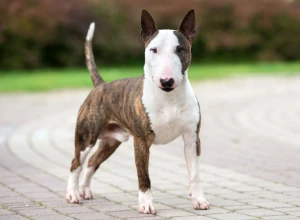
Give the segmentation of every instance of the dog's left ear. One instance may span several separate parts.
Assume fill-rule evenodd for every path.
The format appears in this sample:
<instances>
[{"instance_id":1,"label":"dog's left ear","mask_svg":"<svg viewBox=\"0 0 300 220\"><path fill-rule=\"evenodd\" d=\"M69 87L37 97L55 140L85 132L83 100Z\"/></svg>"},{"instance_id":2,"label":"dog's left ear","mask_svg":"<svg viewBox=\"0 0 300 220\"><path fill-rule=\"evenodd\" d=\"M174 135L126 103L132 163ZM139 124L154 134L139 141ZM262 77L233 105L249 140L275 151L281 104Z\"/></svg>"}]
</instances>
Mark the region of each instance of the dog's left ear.
<instances>
[{"instance_id":1,"label":"dog's left ear","mask_svg":"<svg viewBox=\"0 0 300 220\"><path fill-rule=\"evenodd\" d=\"M181 23L180 28L179 26L179 31L188 39L191 44L195 36L195 14L193 9L191 9L186 15Z\"/></svg>"}]
</instances>

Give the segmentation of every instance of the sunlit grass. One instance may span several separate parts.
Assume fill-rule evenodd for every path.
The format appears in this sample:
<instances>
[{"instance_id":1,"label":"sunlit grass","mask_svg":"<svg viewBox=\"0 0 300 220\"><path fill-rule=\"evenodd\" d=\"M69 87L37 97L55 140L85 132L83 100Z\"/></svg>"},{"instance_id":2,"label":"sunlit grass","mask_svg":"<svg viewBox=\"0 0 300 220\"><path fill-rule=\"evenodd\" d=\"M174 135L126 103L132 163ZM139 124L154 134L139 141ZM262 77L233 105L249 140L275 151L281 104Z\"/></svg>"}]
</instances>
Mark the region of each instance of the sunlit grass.
<instances>
[{"instance_id":1,"label":"sunlit grass","mask_svg":"<svg viewBox=\"0 0 300 220\"><path fill-rule=\"evenodd\" d=\"M92 88L92 83L88 71L82 68L83 69L58 69L26 71L0 71L0 91L3 92L31 91L42 91L54 89L69 88ZM289 75L300 74L300 62L295 62L291 63L274 63L224 64L192 64L189 70L189 79L192 81L197 81L205 79L215 79L236 76L241 77L249 75ZM99 71L103 78L108 82L118 79L139 76L143 74L143 66L137 67L100 67Z\"/></svg>"}]
</instances>

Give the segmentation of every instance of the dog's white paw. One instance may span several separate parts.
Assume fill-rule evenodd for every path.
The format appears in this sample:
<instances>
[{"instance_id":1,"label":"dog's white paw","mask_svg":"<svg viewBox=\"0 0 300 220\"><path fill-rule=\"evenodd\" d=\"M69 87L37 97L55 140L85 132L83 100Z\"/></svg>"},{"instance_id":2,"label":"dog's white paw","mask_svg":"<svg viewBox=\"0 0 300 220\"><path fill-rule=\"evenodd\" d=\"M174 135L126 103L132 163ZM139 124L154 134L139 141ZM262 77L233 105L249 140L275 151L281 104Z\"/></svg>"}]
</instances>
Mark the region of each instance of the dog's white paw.
<instances>
[{"instance_id":1,"label":"dog's white paw","mask_svg":"<svg viewBox=\"0 0 300 220\"><path fill-rule=\"evenodd\" d=\"M67 190L66 197L67 202L72 203L74 203L79 204L80 202L80 195L78 190L70 189L71 190Z\"/></svg>"},{"instance_id":2,"label":"dog's white paw","mask_svg":"<svg viewBox=\"0 0 300 220\"><path fill-rule=\"evenodd\" d=\"M192 201L194 209L199 210L208 210L210 206L208 202L207 201L204 196L198 196L200 197L192 198Z\"/></svg>"},{"instance_id":3,"label":"dog's white paw","mask_svg":"<svg viewBox=\"0 0 300 220\"><path fill-rule=\"evenodd\" d=\"M79 192L81 197L86 200L90 200L94 198L93 197L92 193L90 189L90 187L86 186L80 186L79 188Z\"/></svg>"},{"instance_id":4,"label":"dog's white paw","mask_svg":"<svg viewBox=\"0 0 300 220\"><path fill-rule=\"evenodd\" d=\"M156 211L152 203L148 204L142 205L139 205L139 209L140 213L145 214L151 214L155 215L156 213Z\"/></svg>"},{"instance_id":5,"label":"dog's white paw","mask_svg":"<svg viewBox=\"0 0 300 220\"><path fill-rule=\"evenodd\" d=\"M156 214L156 211L153 204L153 197L150 189L149 189L145 192L139 191L139 209L140 213L147 214Z\"/></svg>"}]
</instances>

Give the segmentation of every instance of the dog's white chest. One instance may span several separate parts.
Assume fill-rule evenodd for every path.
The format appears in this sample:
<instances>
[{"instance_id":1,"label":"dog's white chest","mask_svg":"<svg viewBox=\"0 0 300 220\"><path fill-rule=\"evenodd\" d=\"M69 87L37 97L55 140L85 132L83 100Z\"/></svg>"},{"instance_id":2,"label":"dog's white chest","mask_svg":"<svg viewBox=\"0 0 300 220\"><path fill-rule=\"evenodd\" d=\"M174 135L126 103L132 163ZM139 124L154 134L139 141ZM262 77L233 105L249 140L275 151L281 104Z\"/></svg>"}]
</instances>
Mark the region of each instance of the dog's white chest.
<instances>
[{"instance_id":1,"label":"dog's white chest","mask_svg":"<svg viewBox=\"0 0 300 220\"><path fill-rule=\"evenodd\" d=\"M148 110L148 114L150 121L152 130L153 130L156 135L153 143L156 144L164 144L168 143L172 141L183 133L186 129L186 125L187 121L190 121L189 116L184 112L177 106L163 106L165 107L160 109L150 108ZM157 107L160 108L159 104Z\"/></svg>"},{"instance_id":2,"label":"dog's white chest","mask_svg":"<svg viewBox=\"0 0 300 220\"><path fill-rule=\"evenodd\" d=\"M188 82L188 87L183 85L170 93L168 93L156 89L151 91L147 90L147 85L145 85L143 96L143 103L151 124L151 128L154 132L156 136L155 137L153 144L164 144L168 143L172 141L181 135L185 132L191 132L196 130L197 125L199 121L199 107L195 95Z\"/></svg>"}]
</instances>

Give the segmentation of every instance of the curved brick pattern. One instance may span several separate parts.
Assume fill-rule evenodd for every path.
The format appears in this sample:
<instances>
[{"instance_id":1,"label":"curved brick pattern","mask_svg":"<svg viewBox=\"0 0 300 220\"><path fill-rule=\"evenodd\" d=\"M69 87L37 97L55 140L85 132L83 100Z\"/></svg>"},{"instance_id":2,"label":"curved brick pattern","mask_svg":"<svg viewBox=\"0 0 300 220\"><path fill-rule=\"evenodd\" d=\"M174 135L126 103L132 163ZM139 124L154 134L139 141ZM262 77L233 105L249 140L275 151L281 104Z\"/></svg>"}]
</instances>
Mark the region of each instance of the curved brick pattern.
<instances>
[{"instance_id":1,"label":"curved brick pattern","mask_svg":"<svg viewBox=\"0 0 300 220\"><path fill-rule=\"evenodd\" d=\"M201 177L207 198L212 206L208 211L193 211L187 188L187 176L181 138L165 146L156 146L151 149L150 171L157 212L157 216L147 216L137 213L137 180L132 145L132 141L123 144L111 158L102 165L94 177L92 184L95 199L76 205L66 203L64 199L69 167L73 154L73 134L77 111L88 91L65 91L37 94L15 95L0 95L1 110L0 127L0 219L150 219L200 219L206 220L215 219L300 219L300 196L299 157L300 105L297 100L300 93L300 78L281 78L235 79L197 84L195 88L201 104L203 118L202 131L202 150Z\"/></svg>"}]
</instances>

